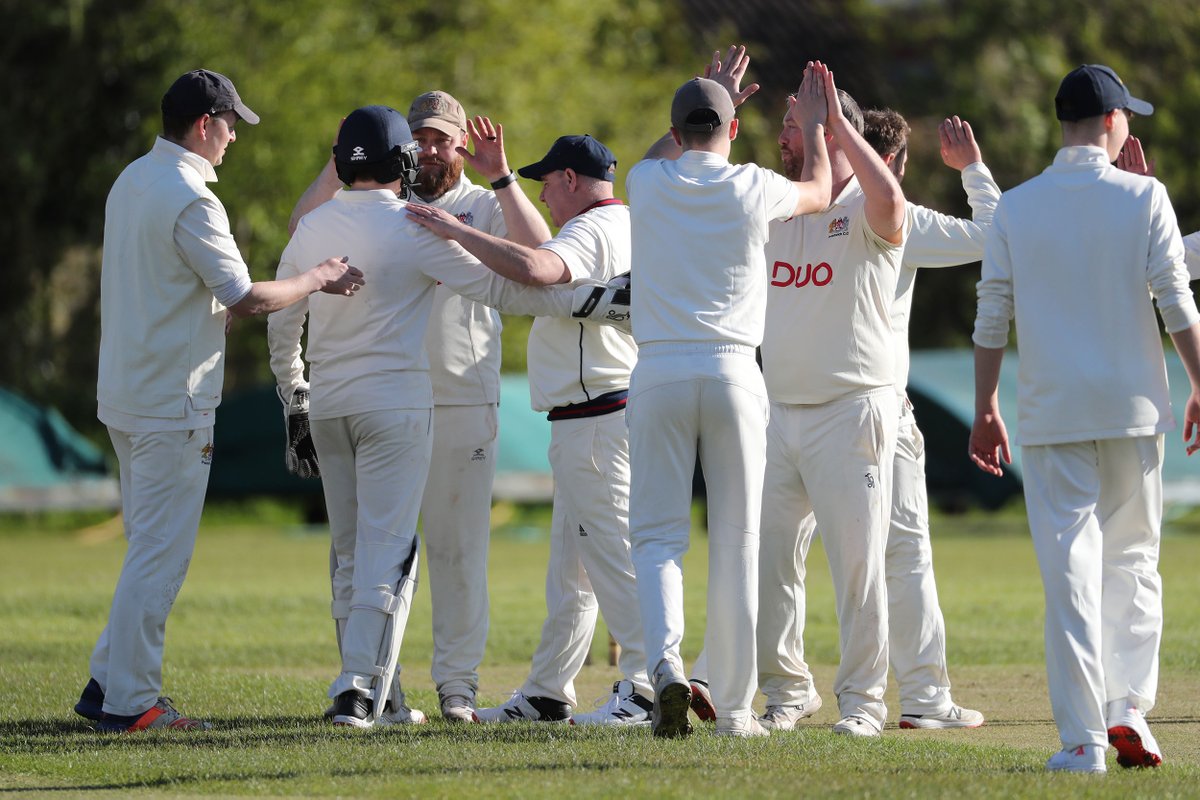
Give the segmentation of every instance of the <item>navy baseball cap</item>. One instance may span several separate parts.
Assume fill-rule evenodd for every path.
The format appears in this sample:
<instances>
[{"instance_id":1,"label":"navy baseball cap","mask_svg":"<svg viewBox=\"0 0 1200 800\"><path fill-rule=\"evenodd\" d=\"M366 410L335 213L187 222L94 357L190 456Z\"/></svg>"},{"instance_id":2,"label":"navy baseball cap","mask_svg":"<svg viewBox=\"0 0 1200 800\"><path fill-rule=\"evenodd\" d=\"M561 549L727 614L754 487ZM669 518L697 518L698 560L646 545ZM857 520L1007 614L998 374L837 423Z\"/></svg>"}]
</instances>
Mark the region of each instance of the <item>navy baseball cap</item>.
<instances>
[{"instance_id":1,"label":"navy baseball cap","mask_svg":"<svg viewBox=\"0 0 1200 800\"><path fill-rule=\"evenodd\" d=\"M203 69L198 69L187 73L176 80L162 98L161 109L166 114L177 117L198 117L203 114L214 114L231 110L250 125L258 124L260 117L243 103L231 80L222 74Z\"/></svg>"},{"instance_id":2,"label":"navy baseball cap","mask_svg":"<svg viewBox=\"0 0 1200 800\"><path fill-rule=\"evenodd\" d=\"M348 165L380 163L400 151L417 148L405 116L395 109L381 105L372 105L355 109L342 123L333 151L335 161Z\"/></svg>"},{"instance_id":3,"label":"navy baseball cap","mask_svg":"<svg viewBox=\"0 0 1200 800\"><path fill-rule=\"evenodd\" d=\"M735 114L733 103L727 90L714 80L703 78L693 78L679 87L674 96L671 109L671 125L678 130L701 132L712 132L733 118Z\"/></svg>"},{"instance_id":4,"label":"navy baseball cap","mask_svg":"<svg viewBox=\"0 0 1200 800\"><path fill-rule=\"evenodd\" d=\"M1105 114L1115 109L1125 109L1142 116L1152 115L1154 108L1150 103L1132 96L1121 80L1111 68L1103 65L1092 64L1079 66L1064 78L1055 97L1056 117L1063 121L1076 121Z\"/></svg>"},{"instance_id":5,"label":"navy baseball cap","mask_svg":"<svg viewBox=\"0 0 1200 800\"><path fill-rule=\"evenodd\" d=\"M611 182L615 182L615 167L617 159L609 148L588 134L562 136L556 140L546 155L538 162L519 168L518 173L524 178L538 180L549 173L570 168L579 174Z\"/></svg>"}]
</instances>

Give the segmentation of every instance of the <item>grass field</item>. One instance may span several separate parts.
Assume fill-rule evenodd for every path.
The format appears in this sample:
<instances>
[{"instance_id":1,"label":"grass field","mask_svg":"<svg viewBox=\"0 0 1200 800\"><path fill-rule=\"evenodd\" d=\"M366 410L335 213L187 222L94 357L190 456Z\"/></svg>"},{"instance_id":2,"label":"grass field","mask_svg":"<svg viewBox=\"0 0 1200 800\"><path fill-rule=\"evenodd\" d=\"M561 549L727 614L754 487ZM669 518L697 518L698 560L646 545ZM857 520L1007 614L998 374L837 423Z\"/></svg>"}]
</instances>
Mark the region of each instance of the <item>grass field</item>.
<instances>
[{"instance_id":1,"label":"grass field","mask_svg":"<svg viewBox=\"0 0 1200 800\"><path fill-rule=\"evenodd\" d=\"M829 574L819 545L811 553L807 650L827 705L800 730L755 741L719 740L705 727L685 741L655 741L647 731L602 731L547 725L453 727L436 718L426 726L361 732L330 728L321 718L327 684L338 669L327 600L327 538L272 512L207 513L191 571L170 620L164 688L185 712L214 721L215 730L199 735L98 736L70 711L87 676L87 655L103 624L123 553L119 525L112 521L80 530L70 524L8 520L0 536L0 795L66 797L191 795L452 797L729 796L980 797L1197 797L1200 792L1200 532L1179 524L1164 536L1162 562L1168 611L1158 706L1151 718L1167 762L1160 770L1135 773L1117 768L1110 750L1108 777L1046 775L1041 766L1058 745L1046 694L1041 638L1042 598L1033 554L1019 514L935 519L935 559L957 701L984 711L989 723L978 731L902 732L892 722L880 740L847 740L828 731L837 716L831 686L838 654ZM524 677L542 621L547 513L498 507L491 556L492 629L481 675L481 701L502 702ZM436 717L436 696L428 674L431 645L428 592L421 586L402 655L410 703ZM684 656L695 657L703 631L705 542L699 538L686 560L689 626ZM607 662L603 629L577 685L581 708L607 692L617 673ZM888 703L893 722L899 712L893 690Z\"/></svg>"}]
</instances>

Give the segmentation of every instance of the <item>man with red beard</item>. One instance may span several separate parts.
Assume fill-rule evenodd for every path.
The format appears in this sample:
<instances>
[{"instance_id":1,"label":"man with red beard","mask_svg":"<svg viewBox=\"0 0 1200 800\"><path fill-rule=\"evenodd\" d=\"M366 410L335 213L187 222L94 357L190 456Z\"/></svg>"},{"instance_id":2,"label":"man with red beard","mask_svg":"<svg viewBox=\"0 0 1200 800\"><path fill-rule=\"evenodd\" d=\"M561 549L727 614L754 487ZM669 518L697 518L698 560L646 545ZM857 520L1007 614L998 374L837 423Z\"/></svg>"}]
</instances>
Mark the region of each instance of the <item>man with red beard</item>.
<instances>
[{"instance_id":1,"label":"man with red beard","mask_svg":"<svg viewBox=\"0 0 1200 800\"><path fill-rule=\"evenodd\" d=\"M434 393L434 435L430 469L420 511L430 581L434 651L431 672L438 691L442 715L450 721L473 722L479 665L484 653L488 625L487 560L491 498L497 445L501 322L497 312L438 285L425 341ZM414 99L407 116L415 139L421 147L416 200L443 209L471 227L533 248L552 238L545 221L516 183L516 176L506 163L502 127L481 116L469 121L459 101L444 91L430 91ZM290 226L293 230L300 217L333 197L341 187L332 159L296 205ZM464 161L491 184L493 192L472 183L463 174ZM334 607L335 620L349 611Z\"/></svg>"}]
</instances>

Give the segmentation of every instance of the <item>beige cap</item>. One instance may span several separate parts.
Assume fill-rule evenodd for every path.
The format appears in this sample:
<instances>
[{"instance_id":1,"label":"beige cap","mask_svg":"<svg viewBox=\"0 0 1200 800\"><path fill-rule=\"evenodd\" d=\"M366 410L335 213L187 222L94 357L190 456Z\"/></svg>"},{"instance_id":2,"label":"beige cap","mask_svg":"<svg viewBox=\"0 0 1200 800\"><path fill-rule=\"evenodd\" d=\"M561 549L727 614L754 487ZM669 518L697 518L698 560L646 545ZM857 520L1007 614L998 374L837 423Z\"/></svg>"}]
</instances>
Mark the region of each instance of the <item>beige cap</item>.
<instances>
[{"instance_id":1,"label":"beige cap","mask_svg":"<svg viewBox=\"0 0 1200 800\"><path fill-rule=\"evenodd\" d=\"M728 92L722 85L710 79L696 77L683 84L677 91L674 97L671 110L671 123L677 130L698 131L712 131L724 124L735 116L735 110Z\"/></svg>"},{"instance_id":2,"label":"beige cap","mask_svg":"<svg viewBox=\"0 0 1200 800\"><path fill-rule=\"evenodd\" d=\"M431 91L418 96L411 105L407 117L410 128L414 131L423 127L433 128L453 136L461 135L466 132L467 124L465 111L460 103L448 93L441 91Z\"/></svg>"}]
</instances>

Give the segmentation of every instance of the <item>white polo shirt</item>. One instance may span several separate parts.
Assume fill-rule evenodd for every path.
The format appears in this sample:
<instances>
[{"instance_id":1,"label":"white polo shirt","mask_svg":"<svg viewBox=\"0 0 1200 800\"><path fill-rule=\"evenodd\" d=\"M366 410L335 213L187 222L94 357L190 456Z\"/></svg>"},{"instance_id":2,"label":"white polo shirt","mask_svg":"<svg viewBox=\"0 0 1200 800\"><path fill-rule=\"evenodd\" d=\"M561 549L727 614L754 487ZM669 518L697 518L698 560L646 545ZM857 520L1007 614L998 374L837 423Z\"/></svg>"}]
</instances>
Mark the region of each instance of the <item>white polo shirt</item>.
<instances>
[{"instance_id":1,"label":"white polo shirt","mask_svg":"<svg viewBox=\"0 0 1200 800\"><path fill-rule=\"evenodd\" d=\"M637 358L637 348L632 337L611 326L586 323L577 320L542 317L534 321L529 336L527 358L532 408L538 411L548 411L557 407L587 402L610 392L628 389L630 374ZM558 255L569 270L572 284L583 278L605 281L630 270L630 210L618 200L609 204L594 206L566 222L557 235L540 247Z\"/></svg>"},{"instance_id":2,"label":"white polo shirt","mask_svg":"<svg viewBox=\"0 0 1200 800\"><path fill-rule=\"evenodd\" d=\"M767 240L769 222L789 218L799 202L799 190L786 177L753 164L733 165L716 153L688 150L677 160L642 160L631 169L625 181L632 209L633 283L632 299L633 335L639 346L660 342L730 342L755 347L762 341L766 288L763 248Z\"/></svg>"},{"instance_id":3,"label":"white polo shirt","mask_svg":"<svg viewBox=\"0 0 1200 800\"><path fill-rule=\"evenodd\" d=\"M853 176L834 202L823 211L772 224L766 254L769 272L765 335L762 345L763 372L771 401L792 404L819 404L865 390L894 385L894 339L890 319L904 245L891 244L874 233L866 219L864 193Z\"/></svg>"},{"instance_id":4,"label":"white polo shirt","mask_svg":"<svg viewBox=\"0 0 1200 800\"><path fill-rule=\"evenodd\" d=\"M502 321L494 309L463 297L443 285L435 289L432 311L424 342L429 362L435 405L472 405L499 403ZM463 175L452 188L436 200L424 202L447 211L469 226L500 238L507 238L507 230L499 202L494 192L475 185Z\"/></svg>"},{"instance_id":5,"label":"white polo shirt","mask_svg":"<svg viewBox=\"0 0 1200 800\"><path fill-rule=\"evenodd\" d=\"M1174 429L1159 324L1149 297L1154 297L1168 332L1180 331L1200 319L1188 282L1183 245L1166 188L1154 178L1127 173L1112 166L1102 147L1082 146L1060 148L1052 164L1038 176L1001 195L985 250L974 338L975 344L992 349L1006 347L1011 319L1015 317L1019 346L1017 443L1040 445L1151 435Z\"/></svg>"},{"instance_id":6,"label":"white polo shirt","mask_svg":"<svg viewBox=\"0 0 1200 800\"><path fill-rule=\"evenodd\" d=\"M288 278L334 255L350 255L350 264L364 271L365 284L353 298L319 293L269 316L268 329L272 370L285 397L304 382L299 340L306 312L310 321L305 359L311 364L310 418L323 419L381 410L430 408L434 402L423 343L437 281L468 297L512 313L570 316L573 292L567 287L528 287L508 281L486 268L454 242L445 241L406 218L406 203L389 190L344 191L302 218L280 261L278 278Z\"/></svg>"},{"instance_id":7,"label":"white polo shirt","mask_svg":"<svg viewBox=\"0 0 1200 800\"><path fill-rule=\"evenodd\" d=\"M185 429L210 425L222 394L225 339L225 304L236 304L251 288L248 271L232 237L225 209L205 184L217 180L213 166L202 157L160 137L150 152L127 166L112 187L107 201L101 282L101 338L97 388L98 418L107 425L130 432Z\"/></svg>"},{"instance_id":8,"label":"white polo shirt","mask_svg":"<svg viewBox=\"0 0 1200 800\"><path fill-rule=\"evenodd\" d=\"M895 382L898 395L905 395L910 366L909 327L915 282L918 269L951 267L982 260L986 236L1001 193L988 168L981 162L975 162L962 170L961 178L972 213L971 221L951 216L910 202L906 208L909 230L905 240L903 258L892 308L891 323L895 339Z\"/></svg>"}]
</instances>

